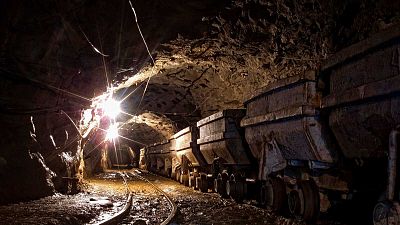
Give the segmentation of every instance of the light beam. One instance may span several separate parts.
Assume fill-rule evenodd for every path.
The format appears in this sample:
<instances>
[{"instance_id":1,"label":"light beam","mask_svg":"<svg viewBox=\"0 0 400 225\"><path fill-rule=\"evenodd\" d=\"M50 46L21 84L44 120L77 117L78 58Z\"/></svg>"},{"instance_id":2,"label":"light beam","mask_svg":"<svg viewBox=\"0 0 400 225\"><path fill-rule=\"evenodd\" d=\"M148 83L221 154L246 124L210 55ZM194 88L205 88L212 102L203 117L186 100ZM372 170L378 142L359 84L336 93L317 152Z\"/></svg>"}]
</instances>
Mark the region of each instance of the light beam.
<instances>
[{"instance_id":1,"label":"light beam","mask_svg":"<svg viewBox=\"0 0 400 225\"><path fill-rule=\"evenodd\" d=\"M114 124L111 124L108 129L106 135L106 140L110 140L108 141L114 140L119 136L118 131L118 126L115 122Z\"/></svg>"}]
</instances>

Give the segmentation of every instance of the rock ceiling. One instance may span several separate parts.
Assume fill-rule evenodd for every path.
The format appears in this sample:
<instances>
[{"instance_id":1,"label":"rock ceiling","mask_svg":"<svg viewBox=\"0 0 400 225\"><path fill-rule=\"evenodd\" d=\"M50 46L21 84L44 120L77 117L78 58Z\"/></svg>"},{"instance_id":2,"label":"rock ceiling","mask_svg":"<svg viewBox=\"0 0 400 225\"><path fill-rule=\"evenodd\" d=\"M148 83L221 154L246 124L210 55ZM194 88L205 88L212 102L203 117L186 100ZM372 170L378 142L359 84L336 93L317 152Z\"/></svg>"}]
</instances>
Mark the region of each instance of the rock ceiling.
<instances>
[{"instance_id":1,"label":"rock ceiling","mask_svg":"<svg viewBox=\"0 0 400 225\"><path fill-rule=\"evenodd\" d=\"M318 68L321 61L337 50L361 39L399 20L398 6L387 7L391 1L318 1L310 0L292 1L288 0L270 1L259 0L249 1L173 0L133 1L141 31L155 60L153 65L145 48L128 1L110 1L77 0L73 1L3 1L1 27L0 62L2 77L6 79L2 83L0 109L6 113L18 113L36 117L37 113L55 113L65 110L75 119L79 119L79 110L91 104L86 100L105 92L108 83L112 83L120 99L135 90L122 104L123 111L137 117L123 115L119 119L130 122L123 129L124 134L138 138L144 143L149 144L167 138L171 133L221 109L243 107L242 102L255 90L275 80ZM63 126L67 126L64 118L58 118ZM46 125L50 133L54 132L50 125ZM21 125L27 125L27 118Z\"/></svg>"},{"instance_id":2,"label":"rock ceiling","mask_svg":"<svg viewBox=\"0 0 400 225\"><path fill-rule=\"evenodd\" d=\"M0 150L0 203L42 197L63 190L62 177L69 176L72 167L80 166L73 171L82 173L80 150L84 149L76 126L80 126L83 109L91 108L92 98L100 95L113 85L117 100L125 99L120 106L125 113L116 119L123 124L119 133L130 139L121 139L137 151L142 146L166 139L173 133L221 109L243 107L242 102L257 89L277 79L316 69L324 59L338 50L362 39L400 20L400 5L391 0L329 0L245 0L170 0L132 0L143 36L155 61L153 65L139 32L134 15L127 0L103 1L94 0L46 1L23 0L19 1L2 0L0 6ZM87 159L93 151L98 160L101 154L94 146L83 154L86 168L95 168L96 159ZM104 139L104 132L90 135L95 139ZM89 141L88 146L97 144Z\"/></svg>"}]
</instances>

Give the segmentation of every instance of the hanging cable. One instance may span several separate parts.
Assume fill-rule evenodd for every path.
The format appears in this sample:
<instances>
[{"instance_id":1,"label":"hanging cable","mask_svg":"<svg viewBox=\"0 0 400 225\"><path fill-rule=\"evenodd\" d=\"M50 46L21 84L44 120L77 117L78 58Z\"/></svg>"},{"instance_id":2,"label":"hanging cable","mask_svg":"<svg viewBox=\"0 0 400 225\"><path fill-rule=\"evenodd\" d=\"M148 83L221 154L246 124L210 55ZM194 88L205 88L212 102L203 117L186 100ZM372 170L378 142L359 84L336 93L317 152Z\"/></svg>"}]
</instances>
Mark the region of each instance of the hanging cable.
<instances>
[{"instance_id":1,"label":"hanging cable","mask_svg":"<svg viewBox=\"0 0 400 225\"><path fill-rule=\"evenodd\" d=\"M16 74L11 74L8 72L0 68L1 71L4 72L3 77L13 80L17 79L16 78L29 82L38 86L46 88L53 91L58 91L66 94L72 97L79 98L79 99L87 101L91 103L92 99L88 98L66 90L53 86L49 84L45 84L45 83L35 79L26 77Z\"/></svg>"},{"instance_id":2,"label":"hanging cable","mask_svg":"<svg viewBox=\"0 0 400 225\"><path fill-rule=\"evenodd\" d=\"M78 133L81 138L83 138L83 137L79 129L76 125L74 121L72 119L65 111L61 110L59 111L66 116L74 126Z\"/></svg>"},{"instance_id":3,"label":"hanging cable","mask_svg":"<svg viewBox=\"0 0 400 225\"><path fill-rule=\"evenodd\" d=\"M130 5L135 17L135 22L139 31L141 37L148 53L150 57L151 61L152 59L153 66L155 66L155 61L151 54L147 44L143 35L140 28L138 21L136 12L130 0L129 1ZM151 76L149 76L147 80L146 85L144 90L140 101L138 107L139 108L141 104L148 87L148 85L150 81Z\"/></svg>"}]
</instances>

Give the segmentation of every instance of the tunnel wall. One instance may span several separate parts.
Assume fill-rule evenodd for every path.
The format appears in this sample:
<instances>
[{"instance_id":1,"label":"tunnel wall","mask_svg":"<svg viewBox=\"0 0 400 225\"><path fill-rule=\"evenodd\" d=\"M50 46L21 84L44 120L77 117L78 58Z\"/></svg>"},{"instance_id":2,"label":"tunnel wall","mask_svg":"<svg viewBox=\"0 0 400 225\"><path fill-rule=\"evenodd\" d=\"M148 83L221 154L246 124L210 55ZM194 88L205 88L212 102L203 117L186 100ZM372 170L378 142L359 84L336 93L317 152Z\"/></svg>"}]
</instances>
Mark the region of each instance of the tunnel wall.
<instances>
[{"instance_id":1,"label":"tunnel wall","mask_svg":"<svg viewBox=\"0 0 400 225\"><path fill-rule=\"evenodd\" d=\"M82 143L78 142L77 132L71 122L61 111L66 112L75 124L79 123L81 109L89 107L86 98L96 96L106 90L105 70L109 69L114 75L110 80L119 83L134 75L145 66L149 59L141 38L133 21L132 13L126 1L103 1L97 4L90 0L72 1L0 1L0 203L34 199L52 194L56 191L64 192L62 177L72 176L79 171ZM277 79L297 74L305 70L318 68L319 63L327 56L382 29L399 20L399 5L389 0L369 1L365 0L331 1L320 0L282 1L213 1L196 0L188 2L159 0L155 1L135 1L143 31L152 51L160 66L150 71L160 71L158 78L152 79L155 91L171 84L171 88L144 100L144 110L149 109L169 116L178 126L187 126L189 121L196 121L193 115L204 117L225 108L241 106L246 94L257 88ZM104 59L108 67L104 68L102 56L94 50L90 43L111 56ZM173 109L183 101L182 108L191 107L175 116ZM168 97L176 88L180 90L173 105ZM111 11L121 13L123 21ZM138 125L137 133L146 136ZM131 104L127 108L135 108L138 104ZM140 100L141 93L134 97ZM159 139L162 135L153 135ZM118 39L120 33L125 35ZM117 45L119 39L122 47Z\"/></svg>"}]
</instances>

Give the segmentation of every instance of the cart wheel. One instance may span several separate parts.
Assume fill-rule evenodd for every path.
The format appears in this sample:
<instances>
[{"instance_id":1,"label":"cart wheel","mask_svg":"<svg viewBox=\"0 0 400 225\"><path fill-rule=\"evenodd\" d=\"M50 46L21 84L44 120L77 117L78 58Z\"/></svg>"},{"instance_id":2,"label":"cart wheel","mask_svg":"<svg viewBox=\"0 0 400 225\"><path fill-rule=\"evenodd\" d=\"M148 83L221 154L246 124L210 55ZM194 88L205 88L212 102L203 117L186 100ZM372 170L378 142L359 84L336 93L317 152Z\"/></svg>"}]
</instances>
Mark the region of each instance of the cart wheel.
<instances>
[{"instance_id":1,"label":"cart wheel","mask_svg":"<svg viewBox=\"0 0 400 225\"><path fill-rule=\"evenodd\" d=\"M201 179L200 176L196 176L198 177L195 177L195 190L200 190L201 183Z\"/></svg>"},{"instance_id":2,"label":"cart wheel","mask_svg":"<svg viewBox=\"0 0 400 225\"><path fill-rule=\"evenodd\" d=\"M189 186L189 175L188 174L185 174L181 175L182 184L186 185L184 186Z\"/></svg>"},{"instance_id":3,"label":"cart wheel","mask_svg":"<svg viewBox=\"0 0 400 225\"><path fill-rule=\"evenodd\" d=\"M177 182L180 182L180 179L181 173L179 169L177 172L176 170L176 174L175 178Z\"/></svg>"},{"instance_id":4,"label":"cart wheel","mask_svg":"<svg viewBox=\"0 0 400 225\"><path fill-rule=\"evenodd\" d=\"M303 180L297 182L298 189L291 191L288 197L288 204L290 213L296 217L301 217L307 222L315 222L317 219L320 211L319 192L318 188L314 181L310 180Z\"/></svg>"},{"instance_id":5,"label":"cart wheel","mask_svg":"<svg viewBox=\"0 0 400 225\"><path fill-rule=\"evenodd\" d=\"M308 222L313 222L317 220L319 215L320 209L319 189L315 182L311 180L306 180L308 181L301 181L299 185L299 187L303 193L302 198L303 196L302 202L303 200L303 219Z\"/></svg>"},{"instance_id":6,"label":"cart wheel","mask_svg":"<svg viewBox=\"0 0 400 225\"><path fill-rule=\"evenodd\" d=\"M290 214L296 217L300 217L301 211L301 205L300 194L297 190L293 190L289 193L288 198L288 206Z\"/></svg>"},{"instance_id":7,"label":"cart wheel","mask_svg":"<svg viewBox=\"0 0 400 225\"><path fill-rule=\"evenodd\" d=\"M218 173L217 178L214 179L214 191L219 194L222 195L222 177L220 173L219 175Z\"/></svg>"},{"instance_id":8,"label":"cart wheel","mask_svg":"<svg viewBox=\"0 0 400 225\"><path fill-rule=\"evenodd\" d=\"M274 211L278 212L282 212L287 201L286 188L286 186L283 180L277 177L272 177L267 181L266 198L266 206L268 207Z\"/></svg>"},{"instance_id":9,"label":"cart wheel","mask_svg":"<svg viewBox=\"0 0 400 225\"><path fill-rule=\"evenodd\" d=\"M204 193L208 192L208 185L207 178L206 174L200 174L200 181L201 179L200 186L200 191Z\"/></svg>"},{"instance_id":10,"label":"cart wheel","mask_svg":"<svg viewBox=\"0 0 400 225\"><path fill-rule=\"evenodd\" d=\"M189 175L189 182L188 186L191 187L193 187L194 189L195 185L195 179L194 175Z\"/></svg>"},{"instance_id":11,"label":"cart wheel","mask_svg":"<svg viewBox=\"0 0 400 225\"><path fill-rule=\"evenodd\" d=\"M260 206L260 207L265 208L267 204L267 196L268 190L267 190L268 188L266 183L264 182L262 182L260 188L259 193L258 202Z\"/></svg>"},{"instance_id":12,"label":"cart wheel","mask_svg":"<svg viewBox=\"0 0 400 225\"><path fill-rule=\"evenodd\" d=\"M180 179L179 180L180 183L183 184L183 175L182 172L179 176Z\"/></svg>"},{"instance_id":13,"label":"cart wheel","mask_svg":"<svg viewBox=\"0 0 400 225\"><path fill-rule=\"evenodd\" d=\"M376 225L399 224L400 224L400 208L399 203L395 202L387 201L383 201L377 203L373 211L373 224Z\"/></svg>"},{"instance_id":14,"label":"cart wheel","mask_svg":"<svg viewBox=\"0 0 400 225\"><path fill-rule=\"evenodd\" d=\"M236 195L236 182L235 177L232 173L231 175L227 181L225 186L226 188L226 195L231 197L235 199Z\"/></svg>"},{"instance_id":15,"label":"cart wheel","mask_svg":"<svg viewBox=\"0 0 400 225\"><path fill-rule=\"evenodd\" d=\"M238 203L242 203L245 198L247 190L247 184L245 182L241 181L237 181L235 186L235 190L236 194L235 195L235 199Z\"/></svg>"},{"instance_id":16,"label":"cart wheel","mask_svg":"<svg viewBox=\"0 0 400 225\"><path fill-rule=\"evenodd\" d=\"M220 194L221 190L220 192L222 180L221 178L215 178L214 181L214 192Z\"/></svg>"},{"instance_id":17,"label":"cart wheel","mask_svg":"<svg viewBox=\"0 0 400 225\"><path fill-rule=\"evenodd\" d=\"M168 168L167 171L167 176L168 178L172 178L173 174L172 173L172 168Z\"/></svg>"},{"instance_id":18,"label":"cart wheel","mask_svg":"<svg viewBox=\"0 0 400 225\"><path fill-rule=\"evenodd\" d=\"M248 184L245 180L241 182L243 182L243 197L245 200L248 196Z\"/></svg>"},{"instance_id":19,"label":"cart wheel","mask_svg":"<svg viewBox=\"0 0 400 225\"><path fill-rule=\"evenodd\" d=\"M235 183L234 181L230 181L228 180L225 185L225 193L227 197L233 197L235 192Z\"/></svg>"},{"instance_id":20,"label":"cart wheel","mask_svg":"<svg viewBox=\"0 0 400 225\"><path fill-rule=\"evenodd\" d=\"M220 194L222 198L229 198L229 195L227 195L226 190L226 185L229 178L228 174L225 172L224 171L221 175L221 192Z\"/></svg>"},{"instance_id":21,"label":"cart wheel","mask_svg":"<svg viewBox=\"0 0 400 225\"><path fill-rule=\"evenodd\" d=\"M199 177L198 174L194 174L196 175L193 175L193 184L194 190L199 190L198 181L197 181Z\"/></svg>"}]
</instances>

